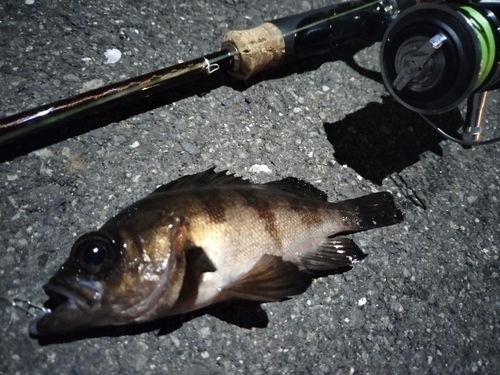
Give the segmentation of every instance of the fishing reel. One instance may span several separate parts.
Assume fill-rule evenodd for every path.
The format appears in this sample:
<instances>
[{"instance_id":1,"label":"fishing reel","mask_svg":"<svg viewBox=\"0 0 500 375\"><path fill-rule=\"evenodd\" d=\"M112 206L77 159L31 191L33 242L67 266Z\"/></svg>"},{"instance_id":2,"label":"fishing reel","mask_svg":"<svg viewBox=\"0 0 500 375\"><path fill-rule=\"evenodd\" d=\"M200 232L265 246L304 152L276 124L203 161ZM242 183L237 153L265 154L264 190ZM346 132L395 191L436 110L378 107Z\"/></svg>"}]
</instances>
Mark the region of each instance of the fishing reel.
<instances>
[{"instance_id":1,"label":"fishing reel","mask_svg":"<svg viewBox=\"0 0 500 375\"><path fill-rule=\"evenodd\" d=\"M500 88L500 1L469 1L463 2L420 3L401 12L390 24L382 40L380 60L383 79L388 90L397 101L409 109L418 113L444 136L459 143L471 146L499 141L500 137L485 141L481 141L481 130L488 91ZM467 112L461 140L451 137L436 126L428 116L444 113L456 108L467 100Z\"/></svg>"}]
</instances>

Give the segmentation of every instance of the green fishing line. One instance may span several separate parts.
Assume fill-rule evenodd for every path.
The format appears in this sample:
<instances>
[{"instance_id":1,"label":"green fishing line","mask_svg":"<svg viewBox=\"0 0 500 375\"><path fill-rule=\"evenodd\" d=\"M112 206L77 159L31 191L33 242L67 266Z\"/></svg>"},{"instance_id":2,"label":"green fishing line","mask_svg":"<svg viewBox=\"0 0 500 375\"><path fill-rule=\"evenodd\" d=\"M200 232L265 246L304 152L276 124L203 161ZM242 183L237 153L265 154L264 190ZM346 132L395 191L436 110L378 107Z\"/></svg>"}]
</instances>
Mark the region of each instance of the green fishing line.
<instances>
[{"instance_id":1,"label":"green fishing line","mask_svg":"<svg viewBox=\"0 0 500 375\"><path fill-rule=\"evenodd\" d=\"M470 22L478 39L480 48L481 57L480 68L477 81L474 89L480 87L490 73L495 61L496 51L496 43L494 33L490 24L484 16L474 8L466 6L459 7L459 10Z\"/></svg>"}]
</instances>

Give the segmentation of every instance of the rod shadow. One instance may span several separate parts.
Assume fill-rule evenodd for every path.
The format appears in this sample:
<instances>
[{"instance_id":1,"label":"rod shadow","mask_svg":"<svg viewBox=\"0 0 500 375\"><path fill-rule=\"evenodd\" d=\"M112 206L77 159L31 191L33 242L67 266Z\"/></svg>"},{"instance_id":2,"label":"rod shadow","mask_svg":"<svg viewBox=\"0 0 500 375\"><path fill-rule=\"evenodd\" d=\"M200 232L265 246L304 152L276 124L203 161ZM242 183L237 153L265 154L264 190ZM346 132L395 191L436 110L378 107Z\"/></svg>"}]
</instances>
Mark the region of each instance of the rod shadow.
<instances>
[{"instance_id":1,"label":"rod shadow","mask_svg":"<svg viewBox=\"0 0 500 375\"><path fill-rule=\"evenodd\" d=\"M430 151L442 157L442 150L439 143L445 139L437 132L418 114L400 105L396 100L389 96L384 96L382 104L376 103L370 103L362 109L346 116L343 120L333 123L323 123L329 141L334 147L334 157L338 163L348 166L356 171L360 176L371 181L376 184L381 185L384 178L401 171L419 161L420 155L426 151ZM458 108L438 117L434 117L440 128L452 135L458 137L457 129L464 123Z\"/></svg>"},{"instance_id":2,"label":"rod shadow","mask_svg":"<svg viewBox=\"0 0 500 375\"><path fill-rule=\"evenodd\" d=\"M353 56L362 49L374 43L354 40L335 48L331 53L304 59L294 64L263 72L244 82L236 80L225 72L215 73L210 76L199 79L194 82L183 84L167 91L159 92L135 101L121 104L100 112L92 113L46 129L41 130L34 134L25 136L0 148L0 162L10 161L17 157L62 141L114 123L193 96L202 96L219 87L226 86L241 92L258 83L266 80L279 79L293 74L297 74L318 69L322 64L336 60L353 61Z\"/></svg>"}]
</instances>

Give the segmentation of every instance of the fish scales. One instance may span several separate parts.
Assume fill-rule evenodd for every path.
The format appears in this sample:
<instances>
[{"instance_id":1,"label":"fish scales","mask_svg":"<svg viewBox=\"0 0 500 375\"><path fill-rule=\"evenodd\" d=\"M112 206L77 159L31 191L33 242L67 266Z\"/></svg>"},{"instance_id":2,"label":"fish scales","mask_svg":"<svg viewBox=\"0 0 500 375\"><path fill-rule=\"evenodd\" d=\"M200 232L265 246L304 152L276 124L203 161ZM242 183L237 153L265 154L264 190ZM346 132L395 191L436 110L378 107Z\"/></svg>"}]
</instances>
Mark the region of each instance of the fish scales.
<instances>
[{"instance_id":1,"label":"fish scales","mask_svg":"<svg viewBox=\"0 0 500 375\"><path fill-rule=\"evenodd\" d=\"M260 301L278 301L286 297L301 293L309 286L312 278L347 270L365 256L353 241L339 235L394 224L403 221L390 193L378 193L338 203L327 202L325 194L309 184L293 178L262 184L253 184L241 178L211 169L191 176L185 176L161 187L111 218L100 230L85 234L75 242L69 258L43 288L50 298L56 301L53 311L37 318L30 326L30 332L36 335L66 332L91 326L134 323L187 312L219 302L236 299L246 299Z\"/></svg>"},{"instance_id":2,"label":"fish scales","mask_svg":"<svg viewBox=\"0 0 500 375\"><path fill-rule=\"evenodd\" d=\"M247 270L251 265L247 260L255 260L264 252L274 255L282 256L289 261L293 258L298 261L297 256L300 249L317 247L326 235L338 229L345 229L340 226L333 227L331 221L340 221L338 213L332 210L329 203L298 199L286 195L278 197L274 191L254 189L250 186L204 188L180 193L173 202L168 195L160 197L151 196L139 203L149 211L149 204L160 209L166 217L171 211L189 219L189 237L199 246L203 248L207 254L219 268L234 267L234 263L243 264L242 271ZM127 233L145 232L144 227L136 227L132 217L132 225L127 229ZM305 226L308 231L300 230ZM164 238L160 235L154 238ZM234 278L239 275L230 275ZM210 200L210 205L205 204ZM153 223L146 226L152 227Z\"/></svg>"},{"instance_id":3,"label":"fish scales","mask_svg":"<svg viewBox=\"0 0 500 375\"><path fill-rule=\"evenodd\" d=\"M299 202L286 196L277 196L271 191L239 188L226 194L224 198L233 203L226 210L226 222L215 226L207 221L206 217L194 215L190 222L190 231L194 242L204 249L209 257L220 272L205 274L199 286L198 298L193 305L204 306L213 302L213 291L232 282L249 271L264 253L282 257L283 260L300 264L300 255L304 249L316 249L327 235L339 229L343 229L341 225L335 226L332 222L341 220L337 212L332 209L329 204L304 201ZM231 270L223 273L222 270Z\"/></svg>"},{"instance_id":4,"label":"fish scales","mask_svg":"<svg viewBox=\"0 0 500 375\"><path fill-rule=\"evenodd\" d=\"M190 227L192 238L217 260L234 259L241 261L259 256L264 252L289 258L296 255L295 247L296 241L302 242L301 238L314 240L319 243L327 233L332 233L336 228L330 223L338 218L338 214L330 208L330 204L313 202L308 207L304 201L298 202L286 196L277 196L271 192L263 190L253 190L249 188L238 188L233 190L226 192L224 198L220 200L220 205L225 207L225 221L215 223L210 221L211 214L204 215L196 212L186 214L190 219Z\"/></svg>"}]
</instances>

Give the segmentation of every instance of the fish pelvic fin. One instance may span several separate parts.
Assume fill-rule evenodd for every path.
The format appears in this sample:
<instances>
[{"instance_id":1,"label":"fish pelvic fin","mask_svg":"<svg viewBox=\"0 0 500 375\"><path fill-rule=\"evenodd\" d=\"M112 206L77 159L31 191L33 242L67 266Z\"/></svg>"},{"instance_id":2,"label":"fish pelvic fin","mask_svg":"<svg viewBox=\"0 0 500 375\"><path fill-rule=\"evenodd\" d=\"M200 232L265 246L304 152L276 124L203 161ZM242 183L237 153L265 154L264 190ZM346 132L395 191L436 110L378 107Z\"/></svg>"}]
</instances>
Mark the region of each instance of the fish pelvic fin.
<instances>
[{"instance_id":1,"label":"fish pelvic fin","mask_svg":"<svg viewBox=\"0 0 500 375\"><path fill-rule=\"evenodd\" d=\"M380 192L353 199L340 202L336 204L340 210L344 211L352 218L346 224L347 227L346 232L354 232L367 230L397 224L403 221L404 217L402 213L396 206L392 194L388 192Z\"/></svg>"},{"instance_id":2,"label":"fish pelvic fin","mask_svg":"<svg viewBox=\"0 0 500 375\"><path fill-rule=\"evenodd\" d=\"M281 257L267 254L264 254L254 266L252 269L235 281L225 287L222 291L228 298L251 300L263 302L269 302L280 301L287 297L303 293L309 286L311 282L311 276L306 272L299 270L298 266L291 262L283 261Z\"/></svg>"},{"instance_id":3,"label":"fish pelvic fin","mask_svg":"<svg viewBox=\"0 0 500 375\"><path fill-rule=\"evenodd\" d=\"M304 268L315 276L322 276L326 274L340 273L351 269L352 265L364 259L367 255L350 239L342 237L327 237L316 251L306 253L301 256L302 264Z\"/></svg>"}]
</instances>

